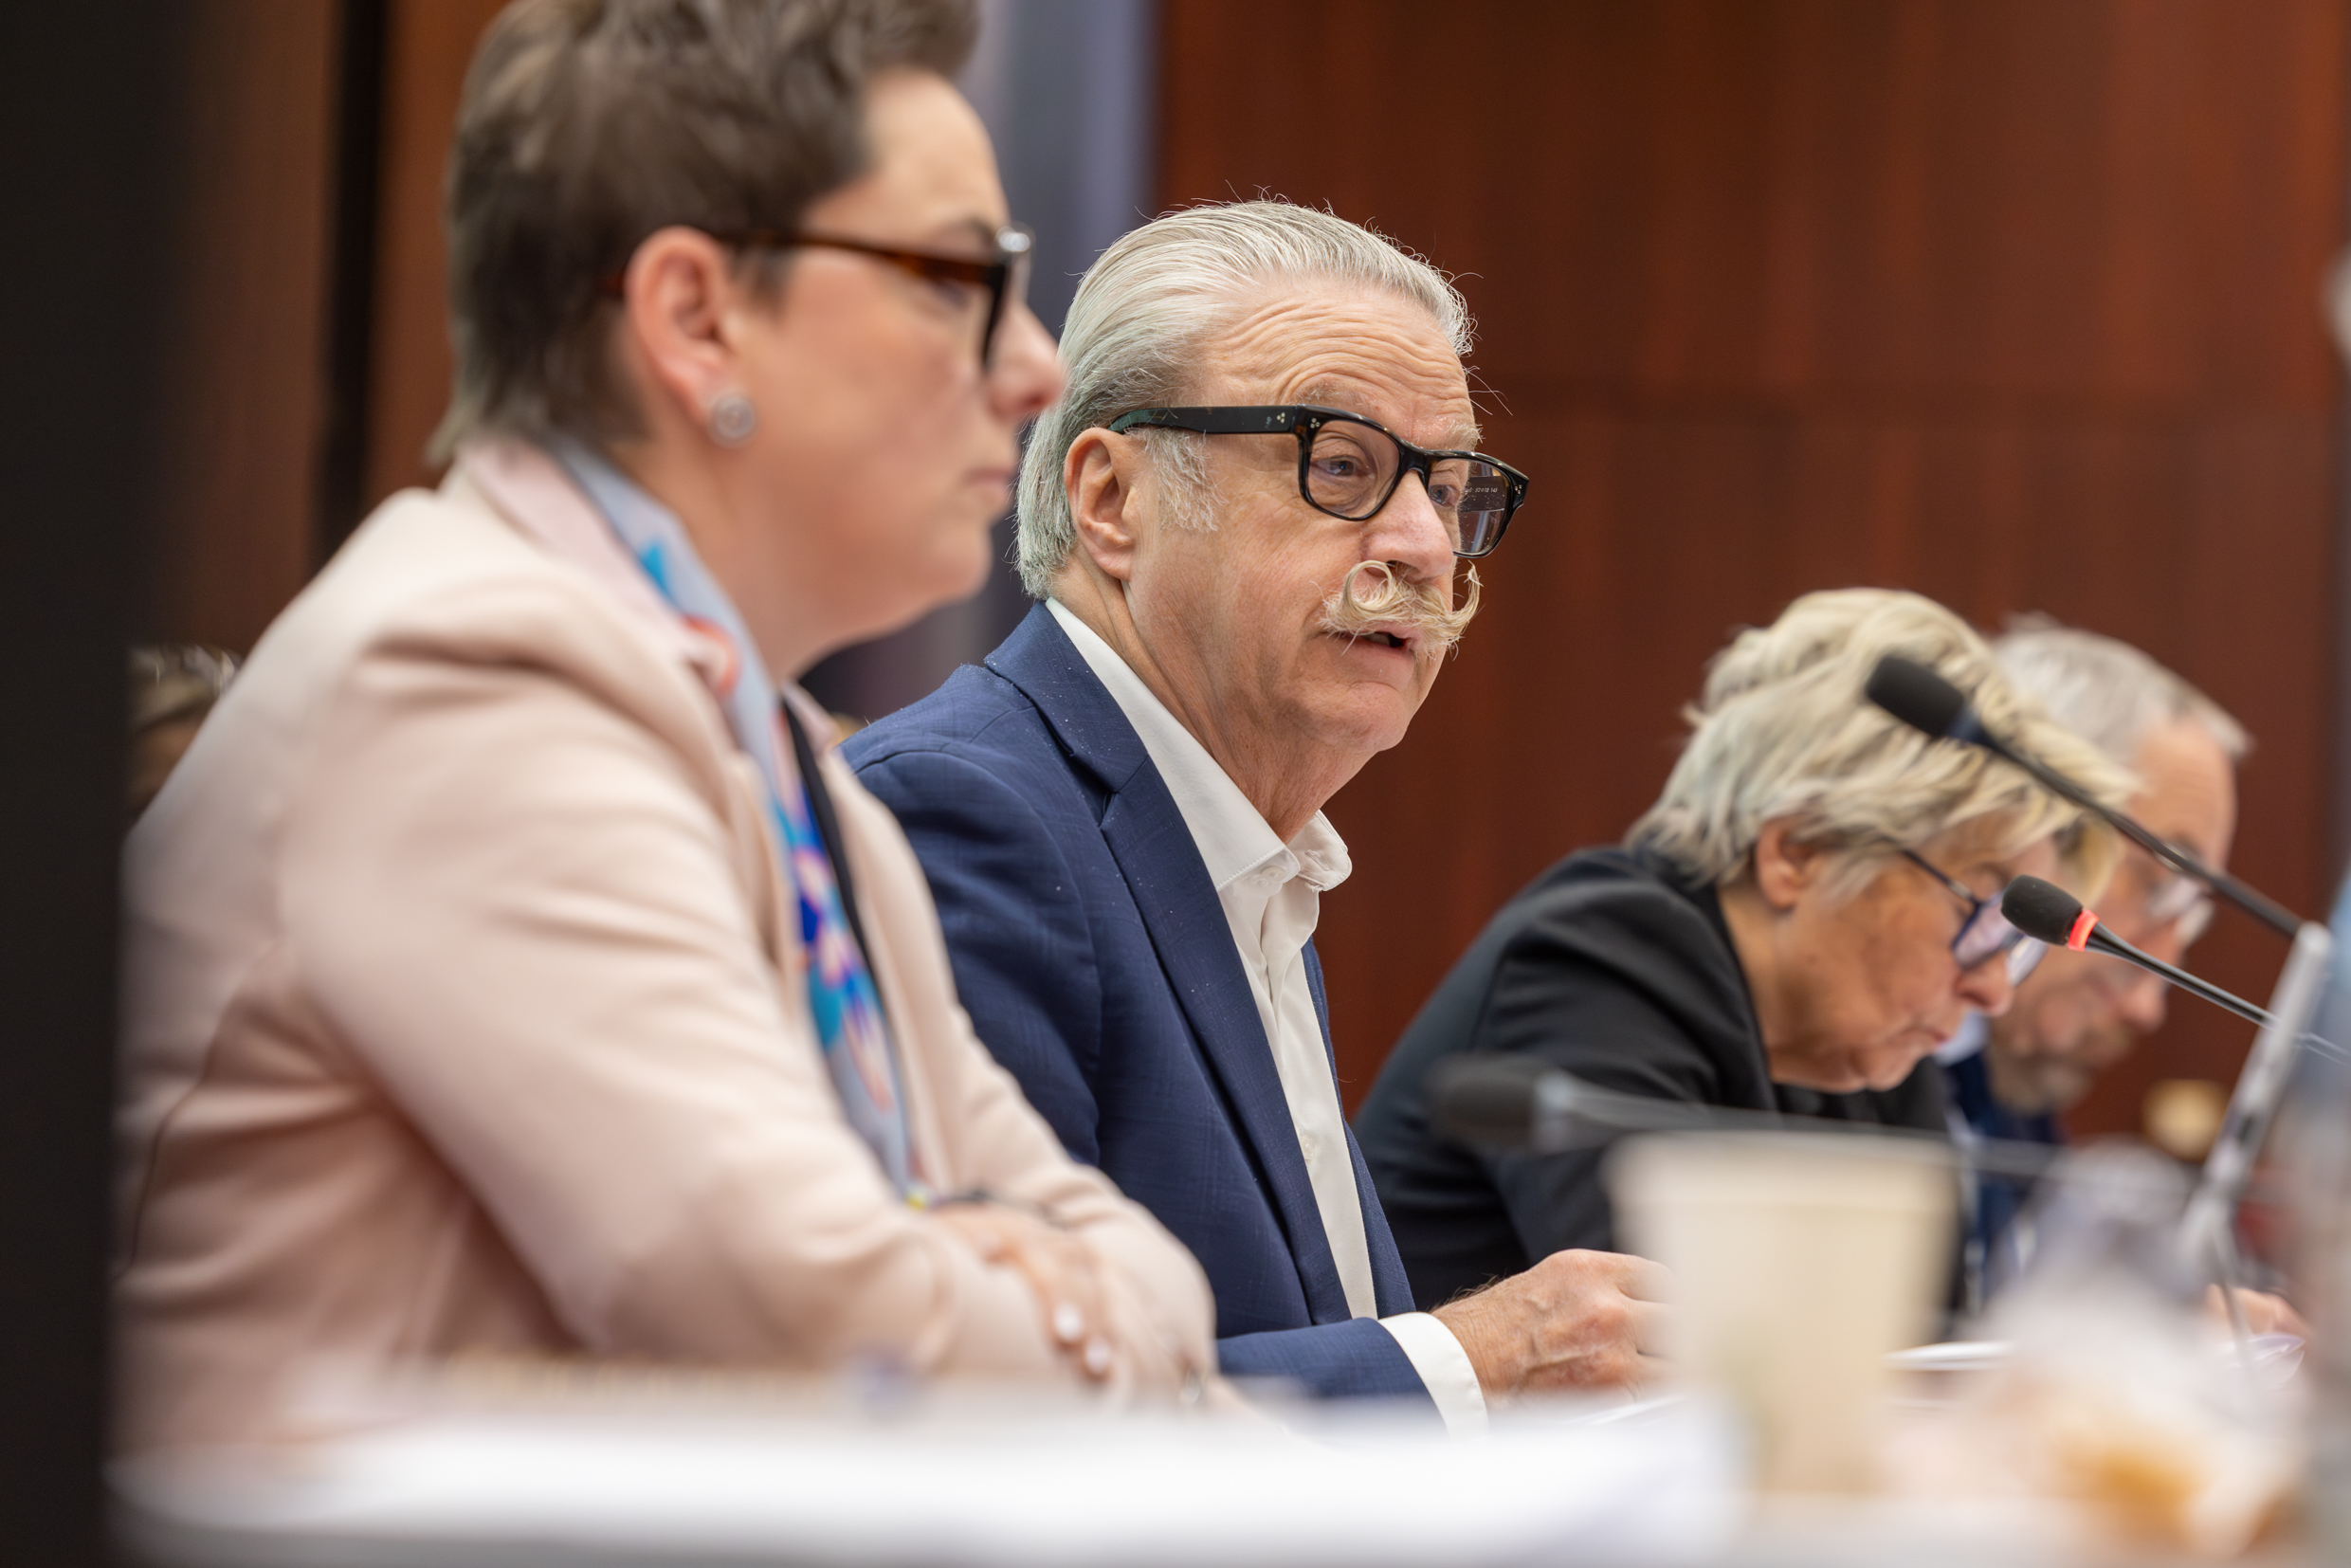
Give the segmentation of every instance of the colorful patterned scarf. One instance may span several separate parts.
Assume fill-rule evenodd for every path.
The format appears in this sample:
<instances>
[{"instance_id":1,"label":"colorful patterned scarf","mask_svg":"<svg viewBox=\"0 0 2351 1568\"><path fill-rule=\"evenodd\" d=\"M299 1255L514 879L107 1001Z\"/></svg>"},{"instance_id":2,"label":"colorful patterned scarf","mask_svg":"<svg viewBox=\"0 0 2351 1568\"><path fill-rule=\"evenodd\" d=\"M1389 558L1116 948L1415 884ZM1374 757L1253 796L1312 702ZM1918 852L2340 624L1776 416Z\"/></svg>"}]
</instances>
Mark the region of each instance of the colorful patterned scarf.
<instances>
[{"instance_id":1,"label":"colorful patterned scarf","mask_svg":"<svg viewBox=\"0 0 2351 1568\"><path fill-rule=\"evenodd\" d=\"M766 784L768 800L798 905L800 937L809 960L808 991L823 1055L850 1124L869 1145L898 1192L919 1205L928 1197L915 1166L887 1024L811 805L808 781L784 772L789 741L777 692L737 610L701 561L678 518L597 455L568 444L554 454L593 503L672 611L689 630L725 649L729 657L714 687L738 744L752 758Z\"/></svg>"}]
</instances>

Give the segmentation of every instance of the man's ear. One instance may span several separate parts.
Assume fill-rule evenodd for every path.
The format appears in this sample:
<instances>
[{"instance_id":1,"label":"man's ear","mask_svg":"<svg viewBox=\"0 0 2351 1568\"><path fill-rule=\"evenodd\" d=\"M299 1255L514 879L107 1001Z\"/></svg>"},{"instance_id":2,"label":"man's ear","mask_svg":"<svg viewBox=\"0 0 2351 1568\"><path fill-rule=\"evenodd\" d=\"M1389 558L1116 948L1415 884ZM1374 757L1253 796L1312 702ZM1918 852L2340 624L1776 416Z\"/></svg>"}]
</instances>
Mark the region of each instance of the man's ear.
<instances>
[{"instance_id":1,"label":"man's ear","mask_svg":"<svg viewBox=\"0 0 2351 1568\"><path fill-rule=\"evenodd\" d=\"M1754 883L1767 905L1776 910L1786 910L1825 875L1830 866L1830 854L1818 845L1804 843L1793 836L1791 818L1775 818L1763 824L1751 856Z\"/></svg>"},{"instance_id":2,"label":"man's ear","mask_svg":"<svg viewBox=\"0 0 2351 1568\"><path fill-rule=\"evenodd\" d=\"M1080 433L1065 459L1064 482L1080 550L1104 574L1122 583L1131 579L1135 561L1141 443L1098 427Z\"/></svg>"},{"instance_id":3,"label":"man's ear","mask_svg":"<svg viewBox=\"0 0 2351 1568\"><path fill-rule=\"evenodd\" d=\"M723 393L741 391L742 374L733 345L734 316L744 304L726 251L705 233L674 226L655 232L637 247L625 272L622 331L631 358L641 367L647 398L665 396L690 424L701 428L713 402Z\"/></svg>"}]
</instances>

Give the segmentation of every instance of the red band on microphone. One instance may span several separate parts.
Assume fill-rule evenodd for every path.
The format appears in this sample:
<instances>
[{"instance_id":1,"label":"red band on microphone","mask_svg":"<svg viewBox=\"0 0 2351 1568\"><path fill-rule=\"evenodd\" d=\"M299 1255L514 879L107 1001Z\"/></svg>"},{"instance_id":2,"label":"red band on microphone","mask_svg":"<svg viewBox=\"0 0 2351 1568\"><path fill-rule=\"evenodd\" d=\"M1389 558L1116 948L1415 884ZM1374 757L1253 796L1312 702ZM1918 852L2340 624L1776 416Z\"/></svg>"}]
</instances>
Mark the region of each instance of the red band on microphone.
<instances>
[{"instance_id":1,"label":"red band on microphone","mask_svg":"<svg viewBox=\"0 0 2351 1568\"><path fill-rule=\"evenodd\" d=\"M2084 950L2092 931L2098 923L2098 918L2093 911L2084 908L2075 920L2066 944L2069 949L2077 952Z\"/></svg>"}]
</instances>

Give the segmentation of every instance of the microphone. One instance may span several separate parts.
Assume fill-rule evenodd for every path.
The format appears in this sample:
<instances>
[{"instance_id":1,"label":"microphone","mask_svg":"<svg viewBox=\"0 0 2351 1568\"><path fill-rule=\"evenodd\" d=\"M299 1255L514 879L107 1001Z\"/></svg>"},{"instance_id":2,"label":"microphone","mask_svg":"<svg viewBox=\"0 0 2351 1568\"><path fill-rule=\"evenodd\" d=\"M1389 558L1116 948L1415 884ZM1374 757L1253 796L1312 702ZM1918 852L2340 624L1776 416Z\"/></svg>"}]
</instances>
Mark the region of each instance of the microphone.
<instances>
[{"instance_id":1,"label":"microphone","mask_svg":"<svg viewBox=\"0 0 2351 1568\"><path fill-rule=\"evenodd\" d=\"M2159 837L2130 817L2097 801L2079 785L2037 759L2015 750L1984 725L1959 689L1928 665L1895 653L1880 659L1865 685L1865 697L1893 717L1934 738L1945 738L1984 748L2023 771L2052 793L2092 812L2167 866L2198 882L2287 937L2297 936L2303 923L2292 912L2231 874L2203 865L2196 857Z\"/></svg>"},{"instance_id":2,"label":"microphone","mask_svg":"<svg viewBox=\"0 0 2351 1568\"><path fill-rule=\"evenodd\" d=\"M1467 1053L1446 1057L1430 1069L1425 1082L1436 1126L1458 1140L1493 1150L1548 1155L1606 1141L1618 1133L1777 1127L1777 1119L1765 1113L1721 1109L1600 1089L1536 1057L1513 1053Z\"/></svg>"},{"instance_id":3,"label":"microphone","mask_svg":"<svg viewBox=\"0 0 2351 1568\"><path fill-rule=\"evenodd\" d=\"M2156 958L2109 932L2095 914L2064 889L2037 877L2020 876L2011 883L2001 897L2000 909L2011 924L2027 936L2054 947L2103 951L2155 974L2175 986L2253 1023L2266 1026L2273 1022L2269 1012L2174 965Z\"/></svg>"},{"instance_id":4,"label":"microphone","mask_svg":"<svg viewBox=\"0 0 2351 1568\"><path fill-rule=\"evenodd\" d=\"M1865 684L1865 696L1880 708L1927 736L1986 747L2005 756L2005 750L1978 720L1959 689L1928 665L1897 654L1883 655Z\"/></svg>"},{"instance_id":5,"label":"microphone","mask_svg":"<svg viewBox=\"0 0 2351 1568\"><path fill-rule=\"evenodd\" d=\"M1795 1132L1896 1139L1960 1158L1977 1169L2030 1178L2041 1176L2065 1151L2056 1146L1985 1139L1959 1156L1947 1138L1920 1129L1670 1101L1603 1089L1533 1056L1513 1053L1465 1053L1447 1057L1431 1067L1423 1083L1436 1129L1464 1144L1499 1154L1554 1155L1609 1144L1628 1134L1691 1132L1790 1134Z\"/></svg>"}]
</instances>

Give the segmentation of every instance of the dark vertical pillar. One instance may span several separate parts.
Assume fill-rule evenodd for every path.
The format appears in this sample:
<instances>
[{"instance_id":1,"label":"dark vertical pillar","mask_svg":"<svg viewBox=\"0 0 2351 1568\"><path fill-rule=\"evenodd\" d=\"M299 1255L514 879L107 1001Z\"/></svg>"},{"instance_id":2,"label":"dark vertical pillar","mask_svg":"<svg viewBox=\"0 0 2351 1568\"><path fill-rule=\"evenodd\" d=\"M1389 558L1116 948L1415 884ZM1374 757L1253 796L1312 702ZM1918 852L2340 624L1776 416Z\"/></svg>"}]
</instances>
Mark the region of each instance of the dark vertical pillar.
<instances>
[{"instance_id":1,"label":"dark vertical pillar","mask_svg":"<svg viewBox=\"0 0 2351 1568\"><path fill-rule=\"evenodd\" d=\"M2336 351L2334 538L2334 561L2329 582L2333 596L2331 737L2326 756L2326 841L2324 851L2329 896L2340 897L2341 888L2351 887L2351 400L2342 396L2342 389L2351 383L2351 230L2346 231L2325 283L2323 303ZM2343 81L2351 83L2351 37L2345 38L2344 57L2337 64ZM2336 127L2345 148L2351 148L2351 113ZM2331 908L2302 911L2321 919L2330 918ZM2346 190L2345 212L2351 214L2351 190Z\"/></svg>"},{"instance_id":2,"label":"dark vertical pillar","mask_svg":"<svg viewBox=\"0 0 2351 1568\"><path fill-rule=\"evenodd\" d=\"M2339 886L2351 886L2345 866L2351 865L2351 400L2340 399L2335 418L2336 430L2333 562L2329 582L2333 596L2331 738L2327 755L2327 839L2323 848L2331 897ZM2351 374L2351 236L2346 236L2346 247L2337 258L2327 287L2326 307L2340 357L2337 376ZM2324 920L2332 911L2314 907L2302 913ZM2351 81L2351 61L2345 63L2346 81Z\"/></svg>"},{"instance_id":3,"label":"dark vertical pillar","mask_svg":"<svg viewBox=\"0 0 2351 1568\"><path fill-rule=\"evenodd\" d=\"M14 1568L86 1568L102 1560L100 1461L103 1436L107 1131L113 1043L116 859L121 827L126 567L155 457L149 398L155 358L153 302L166 192L157 166L172 17L156 0L119 0L106 5L0 7L0 210L8 214L8 243L0 251L0 668L7 668L8 719L0 744L0 1555Z\"/></svg>"},{"instance_id":4,"label":"dark vertical pillar","mask_svg":"<svg viewBox=\"0 0 2351 1568\"><path fill-rule=\"evenodd\" d=\"M323 562L361 520L368 507L369 392L372 374L389 11L387 0L341 0L325 373L325 418L319 466L317 556Z\"/></svg>"}]
</instances>

